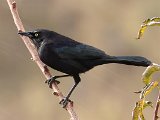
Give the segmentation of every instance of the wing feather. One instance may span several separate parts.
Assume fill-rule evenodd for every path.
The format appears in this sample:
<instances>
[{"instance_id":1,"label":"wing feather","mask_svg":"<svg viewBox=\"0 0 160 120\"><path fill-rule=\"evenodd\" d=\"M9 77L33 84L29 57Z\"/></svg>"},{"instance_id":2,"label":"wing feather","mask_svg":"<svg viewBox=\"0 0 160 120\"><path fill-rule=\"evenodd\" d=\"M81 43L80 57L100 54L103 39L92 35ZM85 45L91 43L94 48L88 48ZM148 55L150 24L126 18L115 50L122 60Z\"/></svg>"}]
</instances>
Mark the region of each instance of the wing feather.
<instances>
[{"instance_id":1,"label":"wing feather","mask_svg":"<svg viewBox=\"0 0 160 120\"><path fill-rule=\"evenodd\" d=\"M59 56L60 58L65 59L77 59L82 60L83 58L83 60L87 59L85 60L99 59L104 58L102 57L106 56L105 52L98 49L94 47L88 45L84 45L84 44L82 45L78 45L70 47L67 46L65 47L56 48L55 51Z\"/></svg>"}]
</instances>

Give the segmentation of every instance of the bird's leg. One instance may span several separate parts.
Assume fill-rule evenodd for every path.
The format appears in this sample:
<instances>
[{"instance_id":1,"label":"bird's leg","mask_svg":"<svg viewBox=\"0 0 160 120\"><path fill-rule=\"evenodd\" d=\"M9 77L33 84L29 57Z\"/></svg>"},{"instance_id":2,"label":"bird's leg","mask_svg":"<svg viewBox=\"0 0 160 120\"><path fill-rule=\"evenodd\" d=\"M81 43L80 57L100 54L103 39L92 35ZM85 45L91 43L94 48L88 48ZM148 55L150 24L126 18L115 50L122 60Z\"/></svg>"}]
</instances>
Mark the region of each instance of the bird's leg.
<instances>
[{"instance_id":1,"label":"bird's leg","mask_svg":"<svg viewBox=\"0 0 160 120\"><path fill-rule=\"evenodd\" d=\"M71 76L69 75L62 75L60 76L53 76L49 79L44 82L47 83L49 86L49 88L52 88L52 83L54 82L58 84L61 83L55 79L65 77Z\"/></svg>"},{"instance_id":2,"label":"bird's leg","mask_svg":"<svg viewBox=\"0 0 160 120\"><path fill-rule=\"evenodd\" d=\"M75 83L65 98L64 98L58 103L60 104L64 107L62 108L65 108L69 101L70 102L72 101L70 100L69 99L69 98L76 87L81 80L79 76L80 75L75 75L77 76L73 76Z\"/></svg>"}]
</instances>

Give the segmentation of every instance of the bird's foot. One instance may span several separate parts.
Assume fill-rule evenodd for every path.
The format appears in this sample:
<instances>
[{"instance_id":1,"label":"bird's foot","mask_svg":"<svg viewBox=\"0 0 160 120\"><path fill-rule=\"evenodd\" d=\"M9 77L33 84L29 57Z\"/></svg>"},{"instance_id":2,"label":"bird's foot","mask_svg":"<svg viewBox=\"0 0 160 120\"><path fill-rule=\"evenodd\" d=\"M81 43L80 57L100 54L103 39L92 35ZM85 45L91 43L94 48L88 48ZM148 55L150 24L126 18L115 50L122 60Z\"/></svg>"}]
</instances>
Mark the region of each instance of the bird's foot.
<instances>
[{"instance_id":1,"label":"bird's foot","mask_svg":"<svg viewBox=\"0 0 160 120\"><path fill-rule=\"evenodd\" d=\"M54 83L59 84L60 82L56 80L57 78L57 76L54 76L49 79L44 82L47 83L49 86L49 88L52 88L52 83Z\"/></svg>"},{"instance_id":2,"label":"bird's foot","mask_svg":"<svg viewBox=\"0 0 160 120\"><path fill-rule=\"evenodd\" d=\"M70 101L73 105L73 100L72 102L69 98L65 97L59 102L60 106L61 104L63 108L66 108L67 105Z\"/></svg>"}]
</instances>

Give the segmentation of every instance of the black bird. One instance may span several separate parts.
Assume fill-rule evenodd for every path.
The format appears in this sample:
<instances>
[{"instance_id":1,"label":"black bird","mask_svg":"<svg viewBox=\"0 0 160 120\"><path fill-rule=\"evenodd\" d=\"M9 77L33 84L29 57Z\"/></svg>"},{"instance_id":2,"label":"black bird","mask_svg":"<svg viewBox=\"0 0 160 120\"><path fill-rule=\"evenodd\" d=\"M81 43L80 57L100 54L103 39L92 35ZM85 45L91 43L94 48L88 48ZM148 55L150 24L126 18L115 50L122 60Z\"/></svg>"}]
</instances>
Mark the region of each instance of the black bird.
<instances>
[{"instance_id":1,"label":"black bird","mask_svg":"<svg viewBox=\"0 0 160 120\"><path fill-rule=\"evenodd\" d=\"M52 68L66 74L66 75L52 77L48 82L49 86L51 87L52 82L55 82L55 79L62 77L72 76L74 79L75 83L73 87L71 89L66 97L59 103L63 105L64 108L66 106L73 91L78 84L81 80L79 74L87 71L98 65L106 64L110 63L114 63L130 65L147 67L147 66L151 65L151 61L143 57L139 56L112 56L108 55L103 51L94 47L78 42L67 37L57 33L53 31L42 29L37 29L37 30L25 32L19 32L20 35L29 37L31 39L33 43L36 47L40 58L43 63Z\"/></svg>"}]
</instances>

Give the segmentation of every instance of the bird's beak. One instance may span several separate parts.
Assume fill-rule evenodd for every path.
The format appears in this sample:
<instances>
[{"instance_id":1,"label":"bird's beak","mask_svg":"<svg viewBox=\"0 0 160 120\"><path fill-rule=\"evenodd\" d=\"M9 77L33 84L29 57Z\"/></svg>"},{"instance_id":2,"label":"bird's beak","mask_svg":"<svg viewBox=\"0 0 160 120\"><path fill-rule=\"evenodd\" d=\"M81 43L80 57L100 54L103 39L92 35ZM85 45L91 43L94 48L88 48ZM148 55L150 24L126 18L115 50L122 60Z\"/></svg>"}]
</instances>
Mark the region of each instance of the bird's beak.
<instances>
[{"instance_id":1,"label":"bird's beak","mask_svg":"<svg viewBox=\"0 0 160 120\"><path fill-rule=\"evenodd\" d=\"M23 36L32 37L32 36L31 32L18 32L18 34Z\"/></svg>"}]
</instances>

